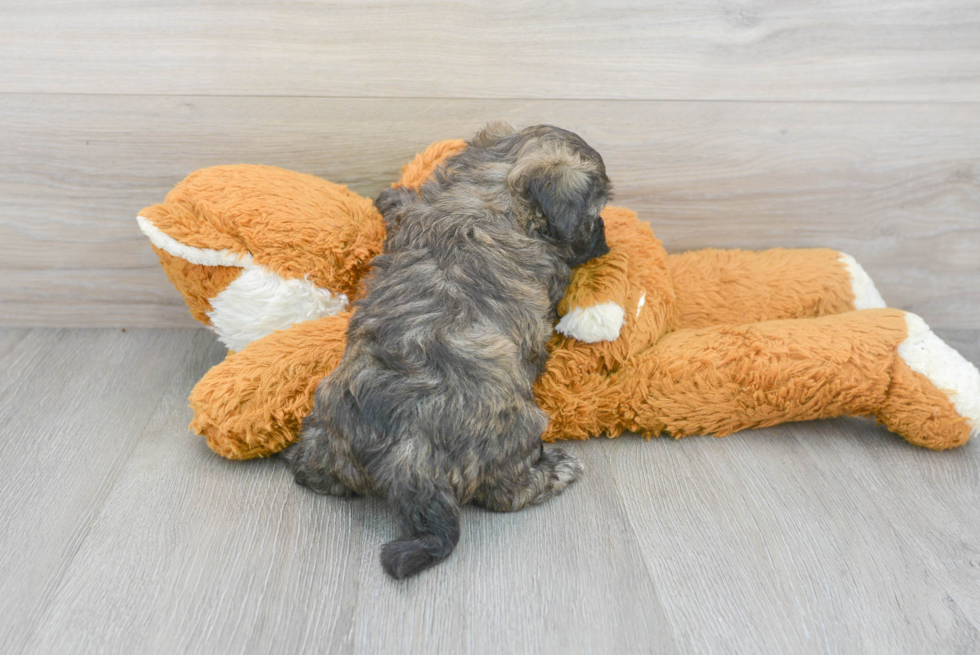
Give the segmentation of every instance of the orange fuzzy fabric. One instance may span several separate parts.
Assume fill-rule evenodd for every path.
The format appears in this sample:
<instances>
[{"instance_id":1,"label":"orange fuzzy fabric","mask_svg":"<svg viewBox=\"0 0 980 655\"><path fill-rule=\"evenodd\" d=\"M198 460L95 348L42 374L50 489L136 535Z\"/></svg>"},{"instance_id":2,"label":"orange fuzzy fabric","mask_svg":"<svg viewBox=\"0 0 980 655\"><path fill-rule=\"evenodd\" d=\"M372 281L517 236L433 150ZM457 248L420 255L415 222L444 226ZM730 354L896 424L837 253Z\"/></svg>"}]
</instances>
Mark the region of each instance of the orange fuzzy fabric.
<instances>
[{"instance_id":1,"label":"orange fuzzy fabric","mask_svg":"<svg viewBox=\"0 0 980 655\"><path fill-rule=\"evenodd\" d=\"M140 214L166 235L187 246L251 256L254 262L288 279L307 279L319 287L338 293L351 294L368 269L371 261L382 249L385 232L382 219L371 201L341 186L317 177L268 166L235 165L214 167L195 171L168 193L164 203L145 208ZM187 268L161 255L161 263L171 280L184 296L195 317L206 323L202 308L210 309L209 301L238 275L238 268L229 273L221 267Z\"/></svg>"},{"instance_id":2,"label":"orange fuzzy fabric","mask_svg":"<svg viewBox=\"0 0 980 655\"><path fill-rule=\"evenodd\" d=\"M401 178L391 186L404 186L410 188L418 188L425 182L445 159L465 149L467 143L461 139L438 141L421 153L417 154L415 158L401 169Z\"/></svg>"},{"instance_id":3,"label":"orange fuzzy fabric","mask_svg":"<svg viewBox=\"0 0 980 655\"><path fill-rule=\"evenodd\" d=\"M891 309L855 311L849 273L836 251L823 249L750 251L704 250L669 256L653 232L628 209L608 206L603 213L610 253L576 269L558 314L615 304L624 311L618 339L589 344L557 333L549 344L551 356L534 389L540 406L552 417L544 440L637 432L646 436L726 435L741 429L847 414L873 417L911 442L934 450L955 447L969 439L970 427L944 392L907 366L896 350L907 336L905 313ZM143 212L164 233L192 247L246 254L281 276L308 276L326 289L351 294L384 242L383 224L370 201L319 178L266 167L219 167L192 174L160 204ZM311 410L316 384L333 369L343 352L347 313L299 323L254 341L207 373L189 397L195 414L191 427L219 454L236 460L269 455L295 442L302 418ZM185 297L195 316L206 323L208 302L240 272L234 267L194 265L158 250L167 274ZM447 156L466 147L461 140L436 143L403 168L398 184L417 188Z\"/></svg>"},{"instance_id":4,"label":"orange fuzzy fabric","mask_svg":"<svg viewBox=\"0 0 980 655\"><path fill-rule=\"evenodd\" d=\"M631 427L644 429L653 419L674 437L698 434L726 435L745 428L764 427L784 422L848 415L870 415L882 405L889 388L891 367L897 355L896 348L906 337L905 317L899 310L867 310L811 319L793 319L678 330L660 341L643 360L639 373L624 381L638 412Z\"/></svg>"},{"instance_id":5,"label":"orange fuzzy fabric","mask_svg":"<svg viewBox=\"0 0 980 655\"><path fill-rule=\"evenodd\" d=\"M895 357L890 372L890 386L882 403L873 413L876 419L891 431L903 436L912 444L934 450L945 450L964 445L970 438L970 426L966 419L960 415L946 393L938 389L923 375L912 370L900 357Z\"/></svg>"},{"instance_id":6,"label":"orange fuzzy fabric","mask_svg":"<svg viewBox=\"0 0 980 655\"><path fill-rule=\"evenodd\" d=\"M312 410L314 393L317 383L338 365L344 350L348 313L304 322L255 341L211 370L193 389L189 401L196 413L190 427L194 432L205 436L211 449L228 459L245 459L267 456L284 448L296 440L302 418Z\"/></svg>"},{"instance_id":7,"label":"orange fuzzy fabric","mask_svg":"<svg viewBox=\"0 0 980 655\"><path fill-rule=\"evenodd\" d=\"M668 267L678 298L674 319L674 327L700 327L725 323L737 324L769 320L773 318L809 318L850 311L854 306L854 296L847 271L839 262L840 252L828 249L778 249L751 251L707 249L668 256Z\"/></svg>"},{"instance_id":8,"label":"orange fuzzy fabric","mask_svg":"<svg viewBox=\"0 0 980 655\"><path fill-rule=\"evenodd\" d=\"M212 310L210 300L216 296L241 274L242 268L225 266L206 266L189 262L153 246L155 252L167 277L182 295L193 317L206 325L212 324L208 313Z\"/></svg>"}]
</instances>

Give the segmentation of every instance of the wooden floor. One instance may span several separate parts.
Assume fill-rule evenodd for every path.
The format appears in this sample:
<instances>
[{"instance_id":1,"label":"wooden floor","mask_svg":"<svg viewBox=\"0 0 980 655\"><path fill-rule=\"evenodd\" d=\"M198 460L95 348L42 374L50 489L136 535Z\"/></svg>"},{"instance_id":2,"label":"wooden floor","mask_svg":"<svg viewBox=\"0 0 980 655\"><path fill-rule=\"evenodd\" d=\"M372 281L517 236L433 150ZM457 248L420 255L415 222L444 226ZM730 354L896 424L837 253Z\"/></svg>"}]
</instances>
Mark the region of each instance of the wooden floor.
<instances>
[{"instance_id":1,"label":"wooden floor","mask_svg":"<svg viewBox=\"0 0 980 655\"><path fill-rule=\"evenodd\" d=\"M294 484L278 459L240 463L220 459L186 429L188 389L224 352L210 333L200 330L0 329L0 443L6 455L0 486L0 642L7 653L300 653L649 653L971 653L980 651L980 443L942 454L921 450L862 420L847 419L791 425L718 439L652 440L631 437L566 444L588 467L585 477L553 502L510 516L466 508L462 542L448 562L408 582L394 583L382 573L378 549L396 530L382 502L319 497ZM980 362L980 331L940 332L973 362Z\"/></svg>"},{"instance_id":2,"label":"wooden floor","mask_svg":"<svg viewBox=\"0 0 980 655\"><path fill-rule=\"evenodd\" d=\"M218 458L186 430L190 387L225 353L191 318L133 219L196 167L232 163L268 164L320 175L370 197L397 178L400 166L433 140L470 137L487 120L557 124L579 133L602 153L620 204L636 210L671 250L827 246L850 253L869 271L888 303L917 313L974 362L980 362L980 6L978 0L780 0L594 0L589 2L416 0L198 0L0 0L0 441L6 456L0 483L0 652L7 653L702 653L980 653L980 443L944 454L915 449L883 430L856 418L794 425L721 439L596 441L567 445L589 465L585 478L552 503L511 516L466 510L463 540L450 561L415 580L396 585L382 574L377 550L395 531L382 503L317 497L293 484L279 460L235 463Z\"/></svg>"}]
</instances>

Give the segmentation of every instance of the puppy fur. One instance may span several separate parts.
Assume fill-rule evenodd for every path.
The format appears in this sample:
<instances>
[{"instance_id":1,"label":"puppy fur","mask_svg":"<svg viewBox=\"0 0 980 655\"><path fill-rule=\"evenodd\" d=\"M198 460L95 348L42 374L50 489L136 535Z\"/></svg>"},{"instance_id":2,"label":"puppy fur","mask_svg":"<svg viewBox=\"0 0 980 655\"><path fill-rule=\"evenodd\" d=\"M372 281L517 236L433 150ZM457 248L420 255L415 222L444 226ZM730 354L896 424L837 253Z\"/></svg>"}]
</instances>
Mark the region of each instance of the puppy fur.
<instances>
[{"instance_id":1,"label":"puppy fur","mask_svg":"<svg viewBox=\"0 0 980 655\"><path fill-rule=\"evenodd\" d=\"M518 132L503 124L491 124L470 142L467 149L449 159L418 192L396 187L383 192L376 202L389 228L384 255L375 257L366 295L359 301L348 328L346 350L336 370L318 385L313 412L304 421L301 440L284 453L297 482L325 495L376 494L387 498L404 536L385 545L380 556L384 569L396 579L412 576L448 557L460 538L460 506L470 501L495 511L515 511L557 495L582 472L582 464L559 448L544 449L540 438L548 420L535 402L532 386L543 367L559 301L569 281L571 267L608 252L600 212L611 195L602 157L575 134L552 126L534 126Z\"/></svg>"}]
</instances>

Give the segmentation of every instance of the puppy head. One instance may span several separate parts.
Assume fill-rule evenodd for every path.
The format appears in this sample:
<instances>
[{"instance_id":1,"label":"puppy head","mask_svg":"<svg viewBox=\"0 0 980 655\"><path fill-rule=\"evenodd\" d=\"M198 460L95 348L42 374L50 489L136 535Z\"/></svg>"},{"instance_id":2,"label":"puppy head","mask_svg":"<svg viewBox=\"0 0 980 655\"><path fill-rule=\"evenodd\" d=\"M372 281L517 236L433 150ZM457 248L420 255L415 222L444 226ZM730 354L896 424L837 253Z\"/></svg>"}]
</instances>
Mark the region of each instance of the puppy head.
<instances>
[{"instance_id":1,"label":"puppy head","mask_svg":"<svg viewBox=\"0 0 980 655\"><path fill-rule=\"evenodd\" d=\"M513 194L523 199L532 213L544 219L544 231L549 237L565 247L569 254L567 261L572 267L608 253L604 225L600 213L611 196L611 187L601 156L583 140L573 133L551 126L535 126L521 131L515 166L509 180Z\"/></svg>"}]
</instances>

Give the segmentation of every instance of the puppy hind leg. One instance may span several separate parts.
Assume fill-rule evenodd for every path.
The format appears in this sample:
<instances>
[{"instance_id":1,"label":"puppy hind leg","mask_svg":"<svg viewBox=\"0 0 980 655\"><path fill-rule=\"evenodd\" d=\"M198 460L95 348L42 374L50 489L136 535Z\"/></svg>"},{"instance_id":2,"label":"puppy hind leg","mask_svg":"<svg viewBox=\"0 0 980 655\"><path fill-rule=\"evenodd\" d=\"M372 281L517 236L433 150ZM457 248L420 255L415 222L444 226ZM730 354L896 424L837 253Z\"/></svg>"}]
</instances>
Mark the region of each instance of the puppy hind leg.
<instances>
[{"instance_id":1,"label":"puppy hind leg","mask_svg":"<svg viewBox=\"0 0 980 655\"><path fill-rule=\"evenodd\" d=\"M316 493L343 497L352 495L354 492L340 481L331 471L328 437L322 424L311 415L304 419L301 440L280 453L281 457L286 461L297 483L310 489Z\"/></svg>"},{"instance_id":2,"label":"puppy hind leg","mask_svg":"<svg viewBox=\"0 0 980 655\"><path fill-rule=\"evenodd\" d=\"M403 210L419 199L416 191L398 186L388 188L381 192L374 202L375 206L382 215L387 230L390 234L399 226Z\"/></svg>"},{"instance_id":3,"label":"puppy hind leg","mask_svg":"<svg viewBox=\"0 0 980 655\"><path fill-rule=\"evenodd\" d=\"M375 201L376 208L383 214L411 204L418 199L418 195L416 191L402 186L394 186L386 189L381 192Z\"/></svg>"},{"instance_id":4,"label":"puppy hind leg","mask_svg":"<svg viewBox=\"0 0 980 655\"><path fill-rule=\"evenodd\" d=\"M396 484L387 490L388 500L405 534L403 538L388 543L383 546L380 557L383 568L392 577L399 580L413 576L443 561L452 553L460 538L460 511L458 503L449 486L424 482L420 484Z\"/></svg>"},{"instance_id":5,"label":"puppy hind leg","mask_svg":"<svg viewBox=\"0 0 980 655\"><path fill-rule=\"evenodd\" d=\"M521 463L517 469L497 477L492 484L484 485L476 494L474 502L488 510L506 512L518 511L529 505L540 504L560 494L568 485L576 480L584 471L584 465L576 458L566 453L563 449L555 447L547 450L540 450L538 459L532 463L526 461Z\"/></svg>"}]
</instances>

